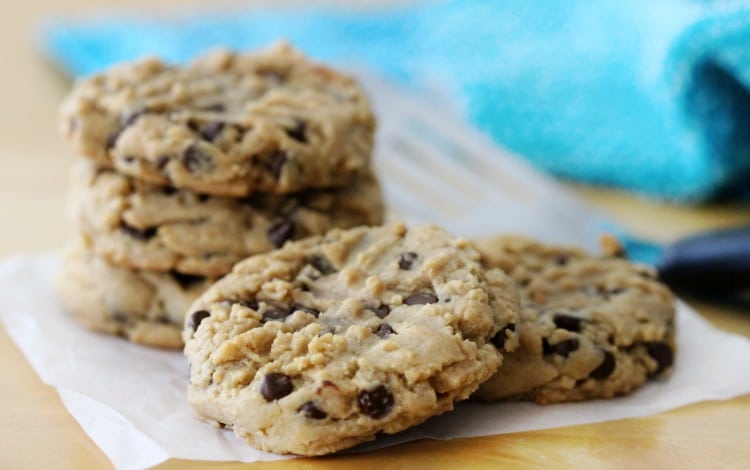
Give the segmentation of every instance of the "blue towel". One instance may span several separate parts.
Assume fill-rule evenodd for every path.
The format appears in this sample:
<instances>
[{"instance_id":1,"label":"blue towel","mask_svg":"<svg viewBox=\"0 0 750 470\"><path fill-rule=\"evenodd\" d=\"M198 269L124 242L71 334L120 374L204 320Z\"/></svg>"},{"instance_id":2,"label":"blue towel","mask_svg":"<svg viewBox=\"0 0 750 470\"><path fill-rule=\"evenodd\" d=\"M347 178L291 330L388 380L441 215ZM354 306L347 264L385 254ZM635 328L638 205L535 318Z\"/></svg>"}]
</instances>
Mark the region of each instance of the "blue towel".
<instances>
[{"instance_id":1,"label":"blue towel","mask_svg":"<svg viewBox=\"0 0 750 470\"><path fill-rule=\"evenodd\" d=\"M155 54L174 61L184 61L210 46L223 45L240 49L254 48L284 37L317 58L338 63L357 61L403 82L416 83L425 77L442 82L456 93L471 120L500 143L543 168L564 177L625 188L656 197L682 201L703 201L734 187L750 187L750 11L750 3L687 0L616 0L520 1L448 0L369 10L316 9L247 11L181 16L169 20L120 15L54 22L45 28L44 45L53 58L73 75L85 75L145 54Z\"/></svg>"}]
</instances>

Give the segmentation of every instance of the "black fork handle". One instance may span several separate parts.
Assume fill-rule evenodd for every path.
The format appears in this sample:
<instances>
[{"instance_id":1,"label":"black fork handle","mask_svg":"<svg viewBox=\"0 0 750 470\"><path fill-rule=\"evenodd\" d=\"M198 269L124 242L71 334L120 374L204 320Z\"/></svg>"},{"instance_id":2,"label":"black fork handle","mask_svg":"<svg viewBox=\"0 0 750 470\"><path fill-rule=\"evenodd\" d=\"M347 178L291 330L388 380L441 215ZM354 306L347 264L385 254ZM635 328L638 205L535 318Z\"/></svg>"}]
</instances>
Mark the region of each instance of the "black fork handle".
<instances>
[{"instance_id":1,"label":"black fork handle","mask_svg":"<svg viewBox=\"0 0 750 470\"><path fill-rule=\"evenodd\" d=\"M735 294L750 291L750 226L741 227L708 232L681 240L666 248L658 268L661 278L674 289L696 294Z\"/></svg>"}]
</instances>

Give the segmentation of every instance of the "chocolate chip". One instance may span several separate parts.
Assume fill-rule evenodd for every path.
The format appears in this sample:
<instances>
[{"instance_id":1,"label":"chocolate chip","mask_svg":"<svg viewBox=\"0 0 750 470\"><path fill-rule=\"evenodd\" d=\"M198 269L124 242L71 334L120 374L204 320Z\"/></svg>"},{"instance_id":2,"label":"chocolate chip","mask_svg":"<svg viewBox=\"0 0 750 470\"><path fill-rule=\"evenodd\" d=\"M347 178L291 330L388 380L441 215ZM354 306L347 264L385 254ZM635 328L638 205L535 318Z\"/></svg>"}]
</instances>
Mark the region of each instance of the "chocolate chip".
<instances>
[{"instance_id":1,"label":"chocolate chip","mask_svg":"<svg viewBox=\"0 0 750 470\"><path fill-rule=\"evenodd\" d=\"M179 284L181 288L186 289L199 283L204 281L205 277L201 276L182 273L173 270L168 272L174 280Z\"/></svg>"},{"instance_id":2,"label":"chocolate chip","mask_svg":"<svg viewBox=\"0 0 750 470\"><path fill-rule=\"evenodd\" d=\"M205 140L212 142L216 139L223 129L226 123L219 121L212 121L203 124L200 128L199 133L201 137Z\"/></svg>"},{"instance_id":3,"label":"chocolate chip","mask_svg":"<svg viewBox=\"0 0 750 470\"><path fill-rule=\"evenodd\" d=\"M420 293L416 293L411 295L404 300L405 305L416 305L436 303L439 300L435 294L428 292L422 292Z\"/></svg>"},{"instance_id":4,"label":"chocolate chip","mask_svg":"<svg viewBox=\"0 0 750 470\"><path fill-rule=\"evenodd\" d=\"M372 389L360 392L358 399L358 406L362 413L374 419L378 419L387 415L391 410L394 403L393 395L389 391L384 385L380 385Z\"/></svg>"},{"instance_id":5,"label":"chocolate chip","mask_svg":"<svg viewBox=\"0 0 750 470\"><path fill-rule=\"evenodd\" d=\"M202 203L207 202L209 199L210 201L211 196L207 194L198 193L197 196L198 201Z\"/></svg>"},{"instance_id":6,"label":"chocolate chip","mask_svg":"<svg viewBox=\"0 0 750 470\"><path fill-rule=\"evenodd\" d=\"M106 150L110 150L115 147L115 146L120 135L121 131L117 131L112 133L106 138Z\"/></svg>"},{"instance_id":7,"label":"chocolate chip","mask_svg":"<svg viewBox=\"0 0 750 470\"><path fill-rule=\"evenodd\" d=\"M289 317L290 312L284 310L278 309L271 309L264 312L262 316L262 321L263 323L276 320L283 321L288 315Z\"/></svg>"},{"instance_id":8,"label":"chocolate chip","mask_svg":"<svg viewBox=\"0 0 750 470\"><path fill-rule=\"evenodd\" d=\"M192 313L189 318L188 323L188 327L194 331L198 331L197 330L201 323L204 319L210 316L210 312L206 310L199 310Z\"/></svg>"},{"instance_id":9,"label":"chocolate chip","mask_svg":"<svg viewBox=\"0 0 750 470\"><path fill-rule=\"evenodd\" d=\"M126 314L122 312L114 312L113 316L112 314L112 319L116 322L123 324L127 324L129 321L129 316Z\"/></svg>"},{"instance_id":10,"label":"chocolate chip","mask_svg":"<svg viewBox=\"0 0 750 470\"><path fill-rule=\"evenodd\" d=\"M401 270L407 270L411 269L413 262L417 259L418 255L414 252L406 252L401 255L398 265Z\"/></svg>"},{"instance_id":11,"label":"chocolate chip","mask_svg":"<svg viewBox=\"0 0 750 470\"><path fill-rule=\"evenodd\" d=\"M301 304L296 303L292 305L292 311L302 311L306 313L310 314L317 318L318 317L320 312L317 310L313 308L308 307Z\"/></svg>"},{"instance_id":12,"label":"chocolate chip","mask_svg":"<svg viewBox=\"0 0 750 470\"><path fill-rule=\"evenodd\" d=\"M309 258L309 263L322 274L325 275L331 274L336 272L336 270L327 258L323 256L319 255L314 255Z\"/></svg>"},{"instance_id":13,"label":"chocolate chip","mask_svg":"<svg viewBox=\"0 0 750 470\"><path fill-rule=\"evenodd\" d=\"M306 134L307 126L306 122L300 119L296 119L294 128L289 129L285 129L285 131L289 137L302 143L307 143L307 138Z\"/></svg>"},{"instance_id":14,"label":"chocolate chip","mask_svg":"<svg viewBox=\"0 0 750 470\"><path fill-rule=\"evenodd\" d=\"M322 410L312 401L307 401L299 407L298 411L304 414L306 418L312 419L319 420L327 418L327 413Z\"/></svg>"},{"instance_id":15,"label":"chocolate chip","mask_svg":"<svg viewBox=\"0 0 750 470\"><path fill-rule=\"evenodd\" d=\"M554 315L553 321L557 328L565 329L566 330L575 332L579 332L581 327L582 319L577 317L561 313L559 313Z\"/></svg>"},{"instance_id":16,"label":"chocolate chip","mask_svg":"<svg viewBox=\"0 0 750 470\"><path fill-rule=\"evenodd\" d=\"M163 170L166 166L170 159L171 158L167 155L160 155L155 161L155 165L158 170Z\"/></svg>"},{"instance_id":17,"label":"chocolate chip","mask_svg":"<svg viewBox=\"0 0 750 470\"><path fill-rule=\"evenodd\" d=\"M120 225L120 230L129 236L138 240L142 241L146 241L154 237L158 230L154 227L147 228L142 230L131 226L123 222Z\"/></svg>"},{"instance_id":18,"label":"chocolate chip","mask_svg":"<svg viewBox=\"0 0 750 470\"><path fill-rule=\"evenodd\" d=\"M136 161L136 157L132 155L126 155L120 158L126 163L129 164L131 164Z\"/></svg>"},{"instance_id":19,"label":"chocolate chip","mask_svg":"<svg viewBox=\"0 0 750 470\"><path fill-rule=\"evenodd\" d=\"M386 338L392 334L396 334L396 333L388 323L382 323L374 330L374 334L382 338Z\"/></svg>"},{"instance_id":20,"label":"chocolate chip","mask_svg":"<svg viewBox=\"0 0 750 470\"><path fill-rule=\"evenodd\" d=\"M543 355L548 355L552 354L552 349L547 339L548 338L542 338L542 345Z\"/></svg>"},{"instance_id":21,"label":"chocolate chip","mask_svg":"<svg viewBox=\"0 0 750 470\"><path fill-rule=\"evenodd\" d=\"M490 342L498 349L503 349L504 345L507 338L507 333L515 331L516 327L515 324L512 323L505 326L500 330L491 338Z\"/></svg>"},{"instance_id":22,"label":"chocolate chip","mask_svg":"<svg viewBox=\"0 0 750 470\"><path fill-rule=\"evenodd\" d=\"M199 149L197 145L192 144L185 149L182 156L182 163L185 169L191 172L195 172L210 165L212 161L211 157Z\"/></svg>"},{"instance_id":23,"label":"chocolate chip","mask_svg":"<svg viewBox=\"0 0 750 470\"><path fill-rule=\"evenodd\" d=\"M248 300L239 300L237 303L240 305L250 309L258 311L259 307L259 302L255 299L250 299Z\"/></svg>"},{"instance_id":24,"label":"chocolate chip","mask_svg":"<svg viewBox=\"0 0 750 470\"><path fill-rule=\"evenodd\" d=\"M595 370L590 373L590 377L597 380L601 380L605 379L611 375L615 368L616 363L614 355L608 351L603 351L604 357L601 363Z\"/></svg>"},{"instance_id":25,"label":"chocolate chip","mask_svg":"<svg viewBox=\"0 0 750 470\"><path fill-rule=\"evenodd\" d=\"M614 289L607 290L606 293L607 297L616 295L620 294L626 290L623 288L612 288Z\"/></svg>"},{"instance_id":26,"label":"chocolate chip","mask_svg":"<svg viewBox=\"0 0 750 470\"><path fill-rule=\"evenodd\" d=\"M283 166L286 162L288 157L285 152L280 150L276 150L268 155L265 159L265 166L270 173L277 179L279 178Z\"/></svg>"},{"instance_id":27,"label":"chocolate chip","mask_svg":"<svg viewBox=\"0 0 750 470\"><path fill-rule=\"evenodd\" d=\"M563 266L567 264L569 260L568 256L564 254L558 254L554 257L553 261L556 265Z\"/></svg>"},{"instance_id":28,"label":"chocolate chip","mask_svg":"<svg viewBox=\"0 0 750 470\"><path fill-rule=\"evenodd\" d=\"M373 309L372 309L376 316L381 319L386 317L390 312L390 308L388 305L382 304L381 305Z\"/></svg>"},{"instance_id":29,"label":"chocolate chip","mask_svg":"<svg viewBox=\"0 0 750 470\"><path fill-rule=\"evenodd\" d=\"M267 401L273 401L283 397L291 393L293 389L293 385L290 377L284 374L278 373L269 373L264 377L260 387L260 392Z\"/></svg>"},{"instance_id":30,"label":"chocolate chip","mask_svg":"<svg viewBox=\"0 0 750 470\"><path fill-rule=\"evenodd\" d=\"M291 222L287 221L282 221L277 223L270 227L267 233L270 240L275 247L280 247L288 240L293 236L294 232L294 226Z\"/></svg>"},{"instance_id":31,"label":"chocolate chip","mask_svg":"<svg viewBox=\"0 0 750 470\"><path fill-rule=\"evenodd\" d=\"M579 345L578 339L572 338L550 345L549 346L549 352L555 354L559 355L563 357L568 357L570 353L578 349Z\"/></svg>"},{"instance_id":32,"label":"chocolate chip","mask_svg":"<svg viewBox=\"0 0 750 470\"><path fill-rule=\"evenodd\" d=\"M668 344L661 342L648 342L646 345L647 353L658 363L658 367L654 374L658 374L673 364L673 353L672 349Z\"/></svg>"}]
</instances>

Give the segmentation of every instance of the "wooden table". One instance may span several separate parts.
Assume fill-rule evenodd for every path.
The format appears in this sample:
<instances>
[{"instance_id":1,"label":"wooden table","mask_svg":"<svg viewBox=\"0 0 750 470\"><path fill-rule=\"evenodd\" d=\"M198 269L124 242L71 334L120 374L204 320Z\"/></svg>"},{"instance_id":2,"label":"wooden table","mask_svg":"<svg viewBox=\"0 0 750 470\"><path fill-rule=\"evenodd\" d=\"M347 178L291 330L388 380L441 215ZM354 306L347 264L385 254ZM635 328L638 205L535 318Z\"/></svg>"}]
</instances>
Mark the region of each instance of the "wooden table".
<instances>
[{"instance_id":1,"label":"wooden table","mask_svg":"<svg viewBox=\"0 0 750 470\"><path fill-rule=\"evenodd\" d=\"M750 395L727 401L696 404L652 417L542 431L441 442L422 441L361 455L262 464L264 468L293 468L301 464L311 468L357 468L427 467L496 468L502 465L620 467L649 466L657 468L733 468L750 466ZM0 86L0 257L19 252L49 251L58 248L71 230L62 212L70 154L56 134L56 109L69 84L34 51L33 35L37 19L56 12L79 12L103 3L118 4L93 0L27 0L23 2L3 2L0 13L3 22L0 34L3 63ZM111 464L63 407L55 391L42 383L2 328L0 331L0 468L59 468L70 469L109 468ZM613 214L624 225L644 236L666 241L700 229L750 221L749 211L728 205L687 208L645 202L629 196L599 190L576 188L582 195ZM693 302L698 311L718 327L750 336L750 313ZM161 468L198 468L207 464L171 460ZM147 5L172 3L154 0L118 3ZM211 465L232 469L240 464L228 463Z\"/></svg>"}]
</instances>

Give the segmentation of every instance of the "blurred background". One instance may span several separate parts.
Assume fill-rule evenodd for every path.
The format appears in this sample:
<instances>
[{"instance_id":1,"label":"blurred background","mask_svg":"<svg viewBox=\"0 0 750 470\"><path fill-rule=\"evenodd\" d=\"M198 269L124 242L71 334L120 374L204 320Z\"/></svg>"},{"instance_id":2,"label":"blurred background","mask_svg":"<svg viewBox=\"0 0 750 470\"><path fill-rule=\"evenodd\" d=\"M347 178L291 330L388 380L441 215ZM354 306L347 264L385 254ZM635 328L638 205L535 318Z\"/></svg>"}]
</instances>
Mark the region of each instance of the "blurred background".
<instances>
[{"instance_id":1,"label":"blurred background","mask_svg":"<svg viewBox=\"0 0 750 470\"><path fill-rule=\"evenodd\" d=\"M2 217L0 253L55 249L67 228L63 199L70 156L57 134L57 107L74 78L147 53L182 62L210 46L225 45L240 49L260 47L278 38L286 38L310 55L342 66L370 69L412 90L438 89L468 121L500 144L551 174L643 236L666 241L694 231L750 221L747 203L750 183L750 62L750 2L647 1L551 2L432 1L194 2L91 0L34 0L2 4L0 15L3 22L0 130L0 211Z\"/></svg>"}]
</instances>

